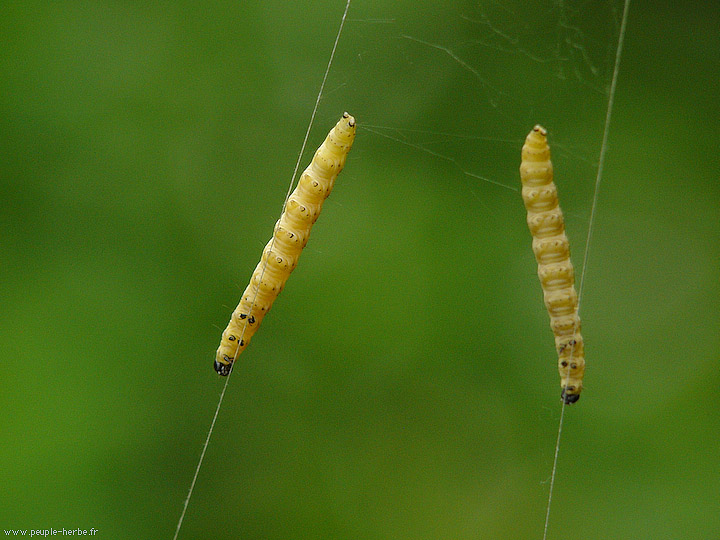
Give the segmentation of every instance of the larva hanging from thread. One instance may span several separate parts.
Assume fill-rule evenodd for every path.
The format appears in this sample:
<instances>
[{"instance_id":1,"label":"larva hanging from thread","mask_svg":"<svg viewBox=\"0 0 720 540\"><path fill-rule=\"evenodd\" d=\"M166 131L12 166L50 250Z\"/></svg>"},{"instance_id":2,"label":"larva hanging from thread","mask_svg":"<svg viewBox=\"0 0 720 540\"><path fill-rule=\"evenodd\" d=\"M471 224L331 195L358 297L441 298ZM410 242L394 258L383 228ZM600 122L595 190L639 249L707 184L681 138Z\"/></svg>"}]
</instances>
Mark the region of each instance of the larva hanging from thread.
<instances>
[{"instance_id":1,"label":"larva hanging from thread","mask_svg":"<svg viewBox=\"0 0 720 540\"><path fill-rule=\"evenodd\" d=\"M570 259L569 244L565 231L563 215L558 202L557 189L553 181L553 172L546 130L537 124L527 137L522 150L520 173L522 184L522 196L527 212L527 222L533 238L532 246L538 265L538 273L543 291L545 304L549 313L559 359L558 364L562 389L561 395L564 403L571 404L577 402L582 391L585 366L584 347L578 310L578 298L574 285L574 270Z\"/></svg>"},{"instance_id":2,"label":"larva hanging from thread","mask_svg":"<svg viewBox=\"0 0 720 540\"><path fill-rule=\"evenodd\" d=\"M278 295L283 289L290 274L297 264L300 254L307 243L312 226L318 218L324 201L331 192L336 178L342 170L354 140L356 129L355 118L345 113L315 153L310 164L301 175L298 185L287 200L280 218L275 225L273 236L264 248L262 256L239 303L222 335L221 343L217 351L214 366L219 375L226 376L231 372L235 359L245 349Z\"/></svg>"}]
</instances>

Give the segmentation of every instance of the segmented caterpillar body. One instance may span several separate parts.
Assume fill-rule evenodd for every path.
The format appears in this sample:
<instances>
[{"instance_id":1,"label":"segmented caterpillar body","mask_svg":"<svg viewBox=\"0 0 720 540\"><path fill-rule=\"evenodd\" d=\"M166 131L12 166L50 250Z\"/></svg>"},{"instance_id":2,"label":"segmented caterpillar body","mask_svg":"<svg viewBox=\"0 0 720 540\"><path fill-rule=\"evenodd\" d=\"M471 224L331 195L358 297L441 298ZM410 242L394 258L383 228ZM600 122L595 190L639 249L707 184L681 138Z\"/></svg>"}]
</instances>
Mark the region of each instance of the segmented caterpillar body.
<instances>
[{"instance_id":1,"label":"segmented caterpillar body","mask_svg":"<svg viewBox=\"0 0 720 540\"><path fill-rule=\"evenodd\" d=\"M236 357L245 349L278 295L283 289L290 274L297 264L300 254L307 243L312 226L319 216L323 203L332 190L335 180L342 169L354 140L356 128L355 119L346 112L330 132L315 154L310 164L302 174L296 188L288 198L280 218L275 225L273 236L265 247L260 261L254 271L249 283L224 332L216 356L214 366L219 375L228 376Z\"/></svg>"},{"instance_id":2,"label":"segmented caterpillar body","mask_svg":"<svg viewBox=\"0 0 720 540\"><path fill-rule=\"evenodd\" d=\"M563 215L558 202L557 189L553 181L553 172L546 130L537 124L529 134L522 149L520 172L522 184L522 196L527 212L527 222L533 238L532 246L538 265L538 273L544 295L544 301L549 314L558 356L558 365L561 381L563 401L567 404L576 403L582 390L585 366L584 347L578 310L578 298L574 285L574 270L570 258L569 243L565 233Z\"/></svg>"}]
</instances>

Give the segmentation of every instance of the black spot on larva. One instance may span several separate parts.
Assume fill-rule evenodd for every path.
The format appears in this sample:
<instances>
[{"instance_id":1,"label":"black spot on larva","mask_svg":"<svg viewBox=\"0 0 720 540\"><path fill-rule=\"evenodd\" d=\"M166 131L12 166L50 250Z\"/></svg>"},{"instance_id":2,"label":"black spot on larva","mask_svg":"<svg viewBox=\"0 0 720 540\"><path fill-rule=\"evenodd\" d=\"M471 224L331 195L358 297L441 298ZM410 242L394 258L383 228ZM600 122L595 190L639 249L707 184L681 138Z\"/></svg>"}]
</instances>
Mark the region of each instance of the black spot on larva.
<instances>
[{"instance_id":1,"label":"black spot on larva","mask_svg":"<svg viewBox=\"0 0 720 540\"><path fill-rule=\"evenodd\" d=\"M248 320L249 324L253 324L257 321L256 320L254 316L250 316Z\"/></svg>"},{"instance_id":2,"label":"black spot on larva","mask_svg":"<svg viewBox=\"0 0 720 540\"><path fill-rule=\"evenodd\" d=\"M229 335L228 338L229 341L235 341L237 338L233 335Z\"/></svg>"},{"instance_id":3,"label":"black spot on larva","mask_svg":"<svg viewBox=\"0 0 720 540\"><path fill-rule=\"evenodd\" d=\"M568 362L564 360L561 362L561 366L563 367L567 367L568 363Z\"/></svg>"},{"instance_id":4,"label":"black spot on larva","mask_svg":"<svg viewBox=\"0 0 720 540\"><path fill-rule=\"evenodd\" d=\"M566 349L570 347L574 347L577 343L577 342L574 338L566 343L560 346L558 352L561 353Z\"/></svg>"},{"instance_id":5,"label":"black spot on larva","mask_svg":"<svg viewBox=\"0 0 720 540\"><path fill-rule=\"evenodd\" d=\"M242 314L239 314L238 318L242 320L244 320L247 316L247 314L246 314L240 313Z\"/></svg>"},{"instance_id":6,"label":"black spot on larva","mask_svg":"<svg viewBox=\"0 0 720 540\"><path fill-rule=\"evenodd\" d=\"M240 346L244 346L245 343L244 340L241 340L240 342Z\"/></svg>"}]
</instances>

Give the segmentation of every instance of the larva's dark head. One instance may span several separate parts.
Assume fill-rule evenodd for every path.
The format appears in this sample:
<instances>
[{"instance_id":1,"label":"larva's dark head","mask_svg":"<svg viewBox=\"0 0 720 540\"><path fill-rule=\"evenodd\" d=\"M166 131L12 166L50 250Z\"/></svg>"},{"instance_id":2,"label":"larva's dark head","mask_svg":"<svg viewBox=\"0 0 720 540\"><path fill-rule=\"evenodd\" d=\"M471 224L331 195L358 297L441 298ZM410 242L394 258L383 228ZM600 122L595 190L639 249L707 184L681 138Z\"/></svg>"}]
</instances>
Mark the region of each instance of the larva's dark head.
<instances>
[{"instance_id":1,"label":"larva's dark head","mask_svg":"<svg viewBox=\"0 0 720 540\"><path fill-rule=\"evenodd\" d=\"M561 398L564 403L569 405L577 402L580 398L580 394L576 388L571 388L563 387L561 394Z\"/></svg>"},{"instance_id":2,"label":"larva's dark head","mask_svg":"<svg viewBox=\"0 0 720 540\"><path fill-rule=\"evenodd\" d=\"M217 373L222 376L228 376L232 370L233 363L226 364L221 362L216 359L214 363L214 368Z\"/></svg>"}]
</instances>

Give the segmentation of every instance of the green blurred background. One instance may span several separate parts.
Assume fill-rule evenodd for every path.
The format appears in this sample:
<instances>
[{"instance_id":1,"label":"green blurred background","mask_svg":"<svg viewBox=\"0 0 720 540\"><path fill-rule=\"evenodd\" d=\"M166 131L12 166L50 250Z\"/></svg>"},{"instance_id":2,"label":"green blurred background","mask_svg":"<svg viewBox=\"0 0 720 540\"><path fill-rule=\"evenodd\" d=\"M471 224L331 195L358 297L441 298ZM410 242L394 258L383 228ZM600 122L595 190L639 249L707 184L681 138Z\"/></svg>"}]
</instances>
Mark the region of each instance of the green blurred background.
<instances>
[{"instance_id":1,"label":"green blurred background","mask_svg":"<svg viewBox=\"0 0 720 540\"><path fill-rule=\"evenodd\" d=\"M354 0L301 166L346 109L360 123L354 147L296 271L233 374L179 538L227 539L541 539L560 408L555 352L517 188L520 146L535 122L547 127L576 268L582 268L622 6L621 2L387 2ZM1 529L96 528L101 539L171 539L224 383L211 368L218 340L280 212L344 7L343 1L271 2L2 2L0 57L2 230L0 521ZM719 539L720 535L720 375L720 190L718 183L720 16L718 2L645 2L632 3L581 303L588 366L584 398L566 412L548 538Z\"/></svg>"}]
</instances>

